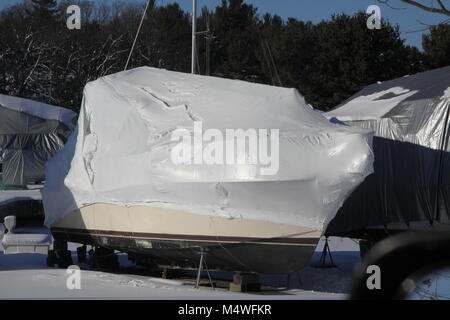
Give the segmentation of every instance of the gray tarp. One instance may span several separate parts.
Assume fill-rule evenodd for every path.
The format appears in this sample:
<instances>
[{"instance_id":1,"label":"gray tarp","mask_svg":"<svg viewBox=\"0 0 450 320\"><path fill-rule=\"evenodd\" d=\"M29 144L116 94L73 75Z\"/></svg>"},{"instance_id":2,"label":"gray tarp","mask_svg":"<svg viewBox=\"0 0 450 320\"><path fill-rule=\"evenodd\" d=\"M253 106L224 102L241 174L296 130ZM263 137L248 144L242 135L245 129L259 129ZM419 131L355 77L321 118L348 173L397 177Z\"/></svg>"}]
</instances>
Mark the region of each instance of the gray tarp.
<instances>
[{"instance_id":1,"label":"gray tarp","mask_svg":"<svg viewBox=\"0 0 450 320\"><path fill-rule=\"evenodd\" d=\"M13 186L24 185L28 183L43 181L45 178L45 168L47 160L51 158L55 153L63 147L71 131L65 124L57 120L50 120L30 115L24 112L10 109L0 103L0 163L2 166L2 181L3 185Z\"/></svg>"},{"instance_id":2,"label":"gray tarp","mask_svg":"<svg viewBox=\"0 0 450 320\"><path fill-rule=\"evenodd\" d=\"M330 118L334 117L350 125L371 129L375 132L373 147L375 156L374 171L353 193L346 201L328 227L326 235L366 236L368 228L381 226L381 231L414 228L426 224L449 224L450 204L450 67L440 69L369 86L333 110L326 114ZM382 108L384 114L378 115L374 108Z\"/></svg>"}]
</instances>

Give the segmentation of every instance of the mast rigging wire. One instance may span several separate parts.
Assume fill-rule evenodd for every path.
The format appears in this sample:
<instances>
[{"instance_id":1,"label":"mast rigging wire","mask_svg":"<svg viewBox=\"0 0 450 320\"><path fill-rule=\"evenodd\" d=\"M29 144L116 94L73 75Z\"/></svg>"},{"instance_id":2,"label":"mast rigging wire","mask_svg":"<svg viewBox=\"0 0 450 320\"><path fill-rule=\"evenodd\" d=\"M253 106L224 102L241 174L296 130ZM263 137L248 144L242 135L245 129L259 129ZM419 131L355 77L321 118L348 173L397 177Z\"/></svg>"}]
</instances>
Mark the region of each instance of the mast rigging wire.
<instances>
[{"instance_id":1,"label":"mast rigging wire","mask_svg":"<svg viewBox=\"0 0 450 320\"><path fill-rule=\"evenodd\" d=\"M128 67L128 65L132 56L133 51L135 46L141 29L149 6L151 0L147 0L146 6L144 10L144 12L142 16L141 21L139 26L135 37L126 63L124 69L124 71L126 71Z\"/></svg>"}]
</instances>

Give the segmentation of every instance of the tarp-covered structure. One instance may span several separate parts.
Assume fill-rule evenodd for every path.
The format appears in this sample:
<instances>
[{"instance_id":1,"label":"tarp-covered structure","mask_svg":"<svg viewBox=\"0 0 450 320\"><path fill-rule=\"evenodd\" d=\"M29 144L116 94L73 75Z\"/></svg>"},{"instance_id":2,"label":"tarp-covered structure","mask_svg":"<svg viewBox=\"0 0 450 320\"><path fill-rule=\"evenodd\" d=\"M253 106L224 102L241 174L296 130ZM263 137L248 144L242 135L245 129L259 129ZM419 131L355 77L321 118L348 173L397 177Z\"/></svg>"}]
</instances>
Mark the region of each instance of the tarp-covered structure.
<instances>
[{"instance_id":1,"label":"tarp-covered structure","mask_svg":"<svg viewBox=\"0 0 450 320\"><path fill-rule=\"evenodd\" d=\"M55 153L61 149L74 128L74 120L76 113L66 109L12 96L0 95L0 155L1 177L0 186L20 186L45 180L45 171L46 163Z\"/></svg>"},{"instance_id":2,"label":"tarp-covered structure","mask_svg":"<svg viewBox=\"0 0 450 320\"><path fill-rule=\"evenodd\" d=\"M144 67L103 77L86 85L77 128L65 146L49 163L46 185L42 191L47 227L76 209L98 203L107 203L122 206L152 206L211 216L258 220L295 225L321 230L335 214L347 196L372 170L371 134L365 130L332 123L307 104L297 90L213 77L202 76ZM180 147L192 150L181 163L174 162L173 156ZM246 148L234 147L236 129L245 132L246 138L240 140ZM261 153L271 153L272 162L261 162ZM257 144L259 154L251 151ZM275 170L264 173L270 167ZM182 139L177 135L184 132Z\"/></svg>"},{"instance_id":3,"label":"tarp-covered structure","mask_svg":"<svg viewBox=\"0 0 450 320\"><path fill-rule=\"evenodd\" d=\"M449 224L450 206L450 145L449 141L450 129L450 66L368 86L325 115L329 118L335 118L351 126L373 130L375 134L373 144L375 157L374 172L353 193L344 204L328 227L327 235L351 235L364 237L378 230L385 233L394 230L415 229L444 227Z\"/></svg>"}]
</instances>

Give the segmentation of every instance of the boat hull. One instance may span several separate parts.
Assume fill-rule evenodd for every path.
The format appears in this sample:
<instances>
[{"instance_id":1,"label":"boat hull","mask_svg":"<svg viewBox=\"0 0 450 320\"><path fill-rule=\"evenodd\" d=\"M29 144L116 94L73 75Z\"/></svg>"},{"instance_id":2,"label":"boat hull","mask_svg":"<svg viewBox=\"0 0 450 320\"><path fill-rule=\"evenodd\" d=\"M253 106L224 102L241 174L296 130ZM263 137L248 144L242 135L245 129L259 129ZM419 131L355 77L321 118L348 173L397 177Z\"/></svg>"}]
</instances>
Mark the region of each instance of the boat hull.
<instances>
[{"instance_id":1,"label":"boat hull","mask_svg":"<svg viewBox=\"0 0 450 320\"><path fill-rule=\"evenodd\" d=\"M55 239L104 247L127 253L131 256L155 265L185 268L194 268L198 266L200 250L205 250L208 269L265 273L288 273L299 269L307 264L316 247L321 235L319 231L301 227L255 220L235 219L208 216L162 208L147 206L122 206L100 203L81 208L68 214L54 224L51 229Z\"/></svg>"}]
</instances>

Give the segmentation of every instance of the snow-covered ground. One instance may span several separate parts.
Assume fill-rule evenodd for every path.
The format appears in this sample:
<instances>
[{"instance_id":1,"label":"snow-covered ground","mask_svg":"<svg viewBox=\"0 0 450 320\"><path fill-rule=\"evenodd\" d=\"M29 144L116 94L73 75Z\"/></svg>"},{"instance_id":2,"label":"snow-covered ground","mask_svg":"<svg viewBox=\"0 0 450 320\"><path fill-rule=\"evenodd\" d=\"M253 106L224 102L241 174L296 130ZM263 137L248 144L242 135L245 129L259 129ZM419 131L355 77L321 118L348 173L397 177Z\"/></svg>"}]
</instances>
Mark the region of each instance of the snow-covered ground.
<instances>
[{"instance_id":1,"label":"snow-covered ground","mask_svg":"<svg viewBox=\"0 0 450 320\"><path fill-rule=\"evenodd\" d=\"M30 298L35 299L181 299L197 299L201 300L218 299L346 299L353 269L359 261L358 245L351 239L332 238L330 244L334 261L338 268L316 268L312 266L308 266L289 276L285 275L262 275L261 280L264 290L257 293L236 293L220 288L213 290L205 285L196 290L192 280L181 279L167 280L146 275L138 274L129 268L115 274L104 272L81 270L81 290L68 290L66 284L68 276L65 269L51 268L46 267L46 255L28 254L6 255L0 252L0 299ZM313 265L319 261L323 243L323 239L319 244L310 264ZM128 263L125 255L120 255L121 266ZM231 277L231 274L212 274L219 278ZM73 243L71 251L77 247Z\"/></svg>"}]
</instances>

